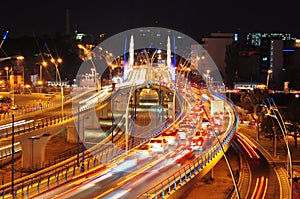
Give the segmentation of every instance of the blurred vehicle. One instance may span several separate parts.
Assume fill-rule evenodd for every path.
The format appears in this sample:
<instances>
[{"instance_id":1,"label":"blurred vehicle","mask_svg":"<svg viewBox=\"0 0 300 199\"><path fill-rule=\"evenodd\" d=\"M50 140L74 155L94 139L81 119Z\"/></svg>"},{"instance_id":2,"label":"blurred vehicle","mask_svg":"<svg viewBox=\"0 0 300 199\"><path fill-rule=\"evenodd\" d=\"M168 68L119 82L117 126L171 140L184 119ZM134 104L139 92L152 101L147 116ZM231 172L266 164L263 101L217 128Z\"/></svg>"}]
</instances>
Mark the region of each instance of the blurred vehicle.
<instances>
[{"instance_id":1,"label":"blurred vehicle","mask_svg":"<svg viewBox=\"0 0 300 199\"><path fill-rule=\"evenodd\" d=\"M191 142L192 147L196 150L201 150L202 148L202 146L204 141L204 137L207 136L207 132L203 131L204 130L199 130L198 132L197 130L192 140L192 144Z\"/></svg>"},{"instance_id":2,"label":"blurred vehicle","mask_svg":"<svg viewBox=\"0 0 300 199\"><path fill-rule=\"evenodd\" d=\"M175 130L177 130L178 137L179 135L180 140L186 140L187 139L186 132L185 133L184 129L180 128Z\"/></svg>"},{"instance_id":3,"label":"blurred vehicle","mask_svg":"<svg viewBox=\"0 0 300 199\"><path fill-rule=\"evenodd\" d=\"M193 149L191 148L186 148L188 149L183 149L182 151L182 148L175 158L176 163L179 163L187 159L193 158L195 154L193 153Z\"/></svg>"},{"instance_id":4,"label":"blurred vehicle","mask_svg":"<svg viewBox=\"0 0 300 199\"><path fill-rule=\"evenodd\" d=\"M17 110L18 108L18 106L16 105L12 105L11 108L13 110Z\"/></svg>"},{"instance_id":5,"label":"blurred vehicle","mask_svg":"<svg viewBox=\"0 0 300 199\"><path fill-rule=\"evenodd\" d=\"M151 152L152 152L150 149L149 145L148 144L145 144L138 146L135 150L138 156L144 158L150 157L151 156Z\"/></svg>"},{"instance_id":6,"label":"blurred vehicle","mask_svg":"<svg viewBox=\"0 0 300 199\"><path fill-rule=\"evenodd\" d=\"M31 94L33 93L29 90L24 90L24 91L20 93L22 94Z\"/></svg>"},{"instance_id":7,"label":"blurred vehicle","mask_svg":"<svg viewBox=\"0 0 300 199\"><path fill-rule=\"evenodd\" d=\"M165 138L161 137L155 137L157 138L153 138L149 141L148 146L149 144L149 148L151 151L158 152L163 152L169 148L168 143Z\"/></svg>"},{"instance_id":8,"label":"blurred vehicle","mask_svg":"<svg viewBox=\"0 0 300 199\"><path fill-rule=\"evenodd\" d=\"M191 145L193 148L193 149L198 150L202 150L202 146L204 141L203 137L196 137L198 138L193 138Z\"/></svg>"},{"instance_id":9,"label":"blurred vehicle","mask_svg":"<svg viewBox=\"0 0 300 199\"><path fill-rule=\"evenodd\" d=\"M206 130L200 129L202 130L197 130L194 136L194 138L197 137L206 137L208 134Z\"/></svg>"},{"instance_id":10,"label":"blurred vehicle","mask_svg":"<svg viewBox=\"0 0 300 199\"><path fill-rule=\"evenodd\" d=\"M208 128L210 126L210 122L203 122L202 120L202 124L201 127L204 128Z\"/></svg>"},{"instance_id":11,"label":"blurred vehicle","mask_svg":"<svg viewBox=\"0 0 300 199\"><path fill-rule=\"evenodd\" d=\"M176 130L167 130L169 131L165 131L161 133L161 137L165 138L168 143L168 144L173 145L178 145L179 137Z\"/></svg>"},{"instance_id":12,"label":"blurred vehicle","mask_svg":"<svg viewBox=\"0 0 300 199\"><path fill-rule=\"evenodd\" d=\"M20 94L21 93L20 90L12 90L14 91L10 91L9 94Z\"/></svg>"}]
</instances>

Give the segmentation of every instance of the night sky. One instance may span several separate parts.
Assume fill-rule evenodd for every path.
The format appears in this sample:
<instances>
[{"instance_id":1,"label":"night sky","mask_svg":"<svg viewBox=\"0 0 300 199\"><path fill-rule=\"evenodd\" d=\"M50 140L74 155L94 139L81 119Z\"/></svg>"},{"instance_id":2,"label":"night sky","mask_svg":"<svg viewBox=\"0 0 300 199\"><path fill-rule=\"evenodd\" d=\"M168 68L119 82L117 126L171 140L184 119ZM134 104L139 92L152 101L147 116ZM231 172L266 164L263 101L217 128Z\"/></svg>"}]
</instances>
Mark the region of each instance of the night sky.
<instances>
[{"instance_id":1,"label":"night sky","mask_svg":"<svg viewBox=\"0 0 300 199\"><path fill-rule=\"evenodd\" d=\"M238 30L242 32L287 32L297 36L300 32L300 18L297 12L297 6L286 0L279 3L272 1L247 1L229 0L221 1L177 0L109 0L65 1L51 0L47 1L37 0L18 1L14 0L7 0L1 3L0 22L0 36L4 34L6 30L9 30L9 37L18 37L24 35L33 35L63 33L65 32L65 15L67 7L70 11L71 30L77 29L80 32L93 34L106 33L112 35L133 28L152 26L162 27L176 30L188 35L197 40L202 36L212 32L220 31L223 32L237 32Z\"/></svg>"}]
</instances>

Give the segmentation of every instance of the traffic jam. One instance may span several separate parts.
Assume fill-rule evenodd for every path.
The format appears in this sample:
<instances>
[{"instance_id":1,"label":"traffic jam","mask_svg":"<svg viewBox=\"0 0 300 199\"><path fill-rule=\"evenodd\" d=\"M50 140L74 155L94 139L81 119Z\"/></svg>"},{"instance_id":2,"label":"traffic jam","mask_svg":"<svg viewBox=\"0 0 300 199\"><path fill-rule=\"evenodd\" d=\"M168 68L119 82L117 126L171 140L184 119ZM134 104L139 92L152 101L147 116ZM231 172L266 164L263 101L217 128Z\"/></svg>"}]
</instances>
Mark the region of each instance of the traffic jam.
<instances>
[{"instance_id":1,"label":"traffic jam","mask_svg":"<svg viewBox=\"0 0 300 199\"><path fill-rule=\"evenodd\" d=\"M224 124L225 118L223 112L218 112L214 113L212 117L209 117L202 100L197 100L189 110L188 114L178 122L174 124L145 143L134 150L141 156L146 157L152 157L170 150L174 151L175 157L171 157L179 162L185 158L193 158L197 151L198 154L207 149L214 143L216 143L212 141L216 140L216 136L220 135Z\"/></svg>"}]
</instances>

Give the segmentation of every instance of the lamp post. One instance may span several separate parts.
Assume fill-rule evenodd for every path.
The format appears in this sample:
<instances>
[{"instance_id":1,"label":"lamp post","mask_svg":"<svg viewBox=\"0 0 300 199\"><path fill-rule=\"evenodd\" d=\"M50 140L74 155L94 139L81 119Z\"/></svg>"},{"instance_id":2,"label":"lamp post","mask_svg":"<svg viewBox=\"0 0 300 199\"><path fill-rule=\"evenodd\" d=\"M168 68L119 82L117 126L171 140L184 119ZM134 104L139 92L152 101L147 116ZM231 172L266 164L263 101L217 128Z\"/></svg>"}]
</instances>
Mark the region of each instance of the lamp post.
<instances>
[{"instance_id":1,"label":"lamp post","mask_svg":"<svg viewBox=\"0 0 300 199\"><path fill-rule=\"evenodd\" d=\"M56 61L53 57L49 49L47 44L45 42L44 45L46 48L51 58L51 62L54 63L56 71L57 74L60 82L61 94L61 114L63 118L64 101L64 95L62 82L60 74L58 68L58 63L61 63L62 61L61 57L60 59L59 57Z\"/></svg>"},{"instance_id":2,"label":"lamp post","mask_svg":"<svg viewBox=\"0 0 300 199\"><path fill-rule=\"evenodd\" d=\"M9 67L6 66L5 68L6 72L6 91L8 91L9 87L9 82L8 73Z\"/></svg>"},{"instance_id":3,"label":"lamp post","mask_svg":"<svg viewBox=\"0 0 300 199\"><path fill-rule=\"evenodd\" d=\"M126 153L127 155L128 149L128 142L129 126L129 109L130 101L132 97L132 93L135 86L136 85L132 85L132 87L131 87L127 101L126 111L125 116L125 138L126 146L125 144Z\"/></svg>"},{"instance_id":4,"label":"lamp post","mask_svg":"<svg viewBox=\"0 0 300 199\"><path fill-rule=\"evenodd\" d=\"M242 198L240 196L240 194L238 188L238 186L234 176L232 168L226 155L226 153L224 149L220 139L219 138L219 134L218 136L214 129L211 129L211 130L217 141L217 142L219 145L223 154L223 156L229 169L231 177L232 178L235 189L237 196L238 199ZM219 128L219 133L221 133L221 131ZM217 124L212 124L215 125Z\"/></svg>"},{"instance_id":5,"label":"lamp post","mask_svg":"<svg viewBox=\"0 0 300 199\"><path fill-rule=\"evenodd\" d=\"M61 114L63 118L64 106L64 94L62 82L60 74L58 68L58 64L55 64L56 70L57 73L59 78L61 91Z\"/></svg>"},{"instance_id":6,"label":"lamp post","mask_svg":"<svg viewBox=\"0 0 300 199\"><path fill-rule=\"evenodd\" d=\"M84 162L85 160L85 155L84 157L85 153L85 120L89 118L85 117L83 119L83 125L82 129L83 127L82 138L82 147L83 145L82 152L82 161L81 168L81 172L84 172L85 170Z\"/></svg>"},{"instance_id":7,"label":"lamp post","mask_svg":"<svg viewBox=\"0 0 300 199\"><path fill-rule=\"evenodd\" d=\"M43 67L46 67L47 66L47 62L46 61L42 61L44 62L40 63L40 78L38 78L42 81L43 78L42 77Z\"/></svg>"},{"instance_id":8,"label":"lamp post","mask_svg":"<svg viewBox=\"0 0 300 199\"><path fill-rule=\"evenodd\" d=\"M154 61L155 54L157 53L161 53L161 50L154 50L156 51L152 54L149 64L149 66L152 66Z\"/></svg>"},{"instance_id":9,"label":"lamp post","mask_svg":"<svg viewBox=\"0 0 300 199\"><path fill-rule=\"evenodd\" d=\"M40 100L42 99L42 91L43 81L42 80L38 80L37 82L38 88L39 86Z\"/></svg>"},{"instance_id":10,"label":"lamp post","mask_svg":"<svg viewBox=\"0 0 300 199\"><path fill-rule=\"evenodd\" d=\"M272 72L272 71L270 68L267 72L267 76L266 85L266 89L268 90L269 83L270 75Z\"/></svg>"},{"instance_id":11,"label":"lamp post","mask_svg":"<svg viewBox=\"0 0 300 199\"><path fill-rule=\"evenodd\" d=\"M7 65L4 69L6 70L6 78L8 84L8 73L9 67Z\"/></svg>"},{"instance_id":12,"label":"lamp post","mask_svg":"<svg viewBox=\"0 0 300 199\"><path fill-rule=\"evenodd\" d=\"M12 196L15 197L14 186L14 177L15 171L14 173L15 167L14 168L15 164L14 166L15 162L14 152L15 153L14 143L15 145L14 141L15 143L14 132L14 114L12 114L12 144L11 142L12 146L12 160L11 164L12 168L12 173L11 178L12 176L12 182L11 186L12 190Z\"/></svg>"},{"instance_id":13,"label":"lamp post","mask_svg":"<svg viewBox=\"0 0 300 199\"><path fill-rule=\"evenodd\" d=\"M54 59L50 53L49 53L51 57L51 61L54 65L55 66L56 78L56 87L57 85L57 76L58 78L60 83L61 95L61 114L63 117L64 107L64 94L62 82L60 74L58 67L59 62L60 63L62 63L63 60L61 58L55 59Z\"/></svg>"},{"instance_id":14,"label":"lamp post","mask_svg":"<svg viewBox=\"0 0 300 199\"><path fill-rule=\"evenodd\" d=\"M51 58L51 62L55 64L55 67L57 65L58 67L58 64L62 63L62 59L60 58L59 57L56 61L54 58ZM58 76L57 71L57 69L55 72L56 76L55 80L57 81L55 82L57 87L58 84L57 79Z\"/></svg>"},{"instance_id":15,"label":"lamp post","mask_svg":"<svg viewBox=\"0 0 300 199\"><path fill-rule=\"evenodd\" d=\"M89 59L91 62L93 66L93 68L91 68L92 72L94 72L94 82L97 78L96 77L97 72L96 67L94 63L91 55L90 50L86 49L82 44L78 44L77 46L78 48L83 50L84 52L84 58L81 59L86 60L86 57L89 57ZM97 79L96 83L97 91L100 91L102 86L101 83L101 75L100 78L100 84ZM101 51L102 53L102 49L100 46L99 48ZM110 76L111 74L111 69L110 71Z\"/></svg>"},{"instance_id":16,"label":"lamp post","mask_svg":"<svg viewBox=\"0 0 300 199\"><path fill-rule=\"evenodd\" d=\"M293 170L292 169L293 165L292 164L291 155L288 143L288 140L286 136L287 134L285 125L282 117L273 99L269 100L268 100L270 104L269 112L267 115L275 119L276 119L277 122L283 135L285 144L287 149L287 175L288 175L291 188L290 191L290 196L292 197L293 192L292 190L293 186L292 181L292 174ZM275 139L276 137L272 138ZM272 114L269 113L273 112L272 113ZM276 150L277 149L273 150L276 151ZM279 120L278 118L279 115Z\"/></svg>"}]
</instances>

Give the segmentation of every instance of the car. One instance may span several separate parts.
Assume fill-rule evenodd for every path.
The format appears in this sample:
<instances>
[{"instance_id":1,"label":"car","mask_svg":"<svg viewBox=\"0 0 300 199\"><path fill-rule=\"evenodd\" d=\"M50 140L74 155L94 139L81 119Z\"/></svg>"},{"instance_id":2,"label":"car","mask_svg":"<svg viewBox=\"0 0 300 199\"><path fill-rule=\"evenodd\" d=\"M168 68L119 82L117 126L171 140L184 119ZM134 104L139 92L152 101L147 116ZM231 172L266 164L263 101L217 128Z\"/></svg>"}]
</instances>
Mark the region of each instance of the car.
<instances>
[{"instance_id":1,"label":"car","mask_svg":"<svg viewBox=\"0 0 300 199\"><path fill-rule=\"evenodd\" d=\"M207 131L202 129L201 130L197 130L194 136L194 138L197 137L207 137L208 135Z\"/></svg>"},{"instance_id":2,"label":"car","mask_svg":"<svg viewBox=\"0 0 300 199\"><path fill-rule=\"evenodd\" d=\"M24 94L24 95L28 94L32 94L33 93L29 90L25 90L20 94Z\"/></svg>"},{"instance_id":3,"label":"car","mask_svg":"<svg viewBox=\"0 0 300 199\"><path fill-rule=\"evenodd\" d=\"M192 146L194 150L201 150L203 145L204 139L203 137L199 136L198 137L194 137L192 140L191 146Z\"/></svg>"},{"instance_id":4,"label":"car","mask_svg":"<svg viewBox=\"0 0 300 199\"><path fill-rule=\"evenodd\" d=\"M183 128L179 128L178 130L177 128L177 133L181 141L182 140L186 140L187 138L187 136L185 130Z\"/></svg>"},{"instance_id":5,"label":"car","mask_svg":"<svg viewBox=\"0 0 300 199\"><path fill-rule=\"evenodd\" d=\"M197 130L192 140L192 144L191 142L192 147L196 150L201 150L203 145L204 139L207 136L207 132L202 130L198 130L198 132Z\"/></svg>"},{"instance_id":6,"label":"car","mask_svg":"<svg viewBox=\"0 0 300 199\"><path fill-rule=\"evenodd\" d=\"M168 143L168 144L173 145L178 145L179 138L178 131L174 130L167 130L169 131L165 131L161 133L161 137L165 138Z\"/></svg>"},{"instance_id":7,"label":"car","mask_svg":"<svg viewBox=\"0 0 300 199\"><path fill-rule=\"evenodd\" d=\"M156 138L151 138L149 142L148 141L149 148L151 151L156 152L163 152L167 150L169 146L168 147L168 143L165 138L161 137L154 137Z\"/></svg>"},{"instance_id":8,"label":"car","mask_svg":"<svg viewBox=\"0 0 300 199\"><path fill-rule=\"evenodd\" d=\"M11 106L12 111L13 110L17 110L18 109L18 105L15 105L15 104Z\"/></svg>"},{"instance_id":9,"label":"car","mask_svg":"<svg viewBox=\"0 0 300 199\"><path fill-rule=\"evenodd\" d=\"M210 122L206 122L202 121L201 129L202 128L206 128L210 127Z\"/></svg>"},{"instance_id":10,"label":"car","mask_svg":"<svg viewBox=\"0 0 300 199\"><path fill-rule=\"evenodd\" d=\"M188 148L184 149L181 149L179 153L178 152L175 158L174 158L176 162L176 163L180 163L186 160L186 159L190 159L195 157L195 156L194 152L192 148Z\"/></svg>"},{"instance_id":11,"label":"car","mask_svg":"<svg viewBox=\"0 0 300 199\"><path fill-rule=\"evenodd\" d=\"M135 150L139 158L146 158L151 156L151 152L152 152L150 149L149 145L147 144L141 144L143 145L139 145L138 148L137 146Z\"/></svg>"}]
</instances>

